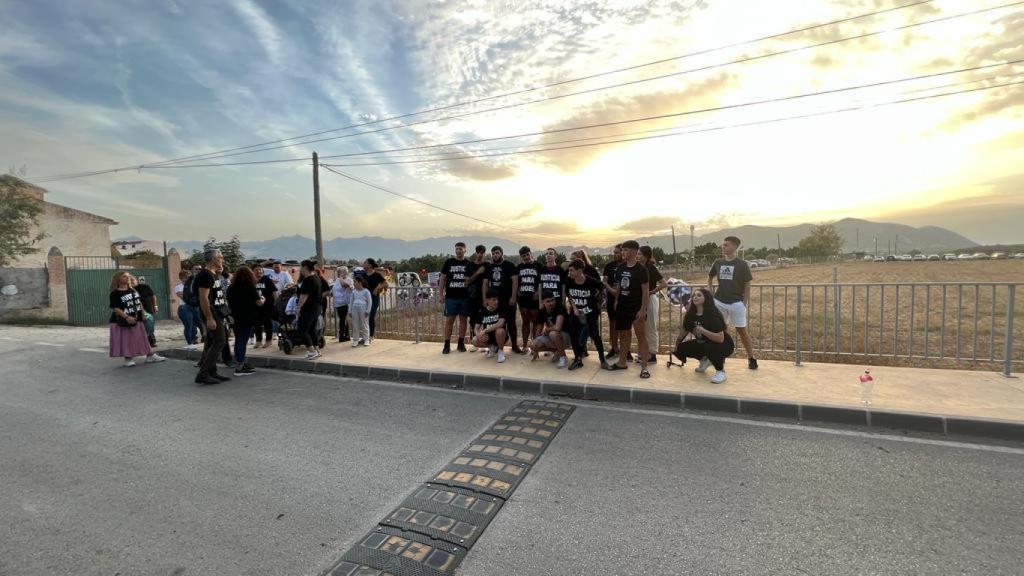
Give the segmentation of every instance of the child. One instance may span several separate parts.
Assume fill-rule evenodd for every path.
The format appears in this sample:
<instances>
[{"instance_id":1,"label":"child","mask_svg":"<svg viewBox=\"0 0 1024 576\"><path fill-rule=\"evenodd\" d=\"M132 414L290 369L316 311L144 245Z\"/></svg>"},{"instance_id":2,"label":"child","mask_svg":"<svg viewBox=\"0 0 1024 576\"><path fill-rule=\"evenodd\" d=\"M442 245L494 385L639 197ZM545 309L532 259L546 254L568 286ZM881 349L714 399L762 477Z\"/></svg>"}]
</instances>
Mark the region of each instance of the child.
<instances>
[{"instance_id":1,"label":"child","mask_svg":"<svg viewBox=\"0 0 1024 576\"><path fill-rule=\"evenodd\" d=\"M506 341L505 319L499 309L499 294L497 290L492 289L487 292L484 303L484 309L482 313L480 323L475 326L475 345L480 348L487 347L486 357L490 358L497 352L497 363L504 363L506 359L503 349Z\"/></svg>"},{"instance_id":2,"label":"child","mask_svg":"<svg viewBox=\"0 0 1024 576\"><path fill-rule=\"evenodd\" d=\"M356 347L361 344L366 347L370 345L369 315L372 304L372 296L366 285L365 277L356 275L353 281L354 287L351 297L349 312L351 318L353 335L352 340L352 347Z\"/></svg>"}]
</instances>

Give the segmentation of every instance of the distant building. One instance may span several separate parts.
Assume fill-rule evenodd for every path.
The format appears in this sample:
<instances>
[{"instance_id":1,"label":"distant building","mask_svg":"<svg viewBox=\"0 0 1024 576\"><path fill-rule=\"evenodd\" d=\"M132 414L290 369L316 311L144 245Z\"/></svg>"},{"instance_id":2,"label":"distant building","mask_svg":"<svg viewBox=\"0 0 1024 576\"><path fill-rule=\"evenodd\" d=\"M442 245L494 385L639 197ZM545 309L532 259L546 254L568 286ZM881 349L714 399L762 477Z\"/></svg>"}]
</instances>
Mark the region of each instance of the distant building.
<instances>
[{"instance_id":1,"label":"distant building","mask_svg":"<svg viewBox=\"0 0 1024 576\"><path fill-rule=\"evenodd\" d=\"M162 241L156 241L137 239L123 240L112 242L111 246L115 248L123 256L130 256L138 252L148 250L158 255L163 255L164 246Z\"/></svg>"}]
</instances>

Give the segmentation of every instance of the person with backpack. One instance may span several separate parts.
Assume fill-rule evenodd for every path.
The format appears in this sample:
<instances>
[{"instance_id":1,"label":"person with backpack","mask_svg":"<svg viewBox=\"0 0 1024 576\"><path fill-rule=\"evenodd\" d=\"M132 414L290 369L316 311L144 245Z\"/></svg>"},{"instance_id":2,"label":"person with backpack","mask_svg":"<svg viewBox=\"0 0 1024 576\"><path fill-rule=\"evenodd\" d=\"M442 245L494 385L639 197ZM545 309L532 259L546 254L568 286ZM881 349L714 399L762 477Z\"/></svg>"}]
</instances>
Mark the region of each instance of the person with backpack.
<instances>
[{"instance_id":1,"label":"person with backpack","mask_svg":"<svg viewBox=\"0 0 1024 576\"><path fill-rule=\"evenodd\" d=\"M197 335L204 333L199 301L198 290L195 285L195 281L199 272L203 269L202 266L197 265L192 267L191 274L182 282L181 301L184 303L185 313L189 320L185 327L186 335L187 349L193 351L198 349L197 346L199 339ZM179 310L179 316L181 316L180 308ZM188 338L191 334L191 340Z\"/></svg>"},{"instance_id":2,"label":"person with backpack","mask_svg":"<svg viewBox=\"0 0 1024 576\"><path fill-rule=\"evenodd\" d=\"M735 346L733 340L727 333L725 328L726 324L724 317L714 302L714 298L709 289L702 287L694 290L691 296L690 304L684 317L680 334L674 354L684 365L688 357L698 359L700 365L694 370L698 373L704 373L710 364L717 370L710 381L716 384L723 383L726 379L724 368L725 359L733 353ZM688 335L693 335L692 339L686 339Z\"/></svg>"},{"instance_id":3,"label":"person with backpack","mask_svg":"<svg viewBox=\"0 0 1024 576\"><path fill-rule=\"evenodd\" d=\"M191 351L196 349L195 343L197 327L194 322L193 318L184 297L184 284L189 280L189 271L181 270L178 275L179 283L174 287L174 291L178 306L177 311L177 315L183 326L184 337L187 345L186 349Z\"/></svg>"}]
</instances>

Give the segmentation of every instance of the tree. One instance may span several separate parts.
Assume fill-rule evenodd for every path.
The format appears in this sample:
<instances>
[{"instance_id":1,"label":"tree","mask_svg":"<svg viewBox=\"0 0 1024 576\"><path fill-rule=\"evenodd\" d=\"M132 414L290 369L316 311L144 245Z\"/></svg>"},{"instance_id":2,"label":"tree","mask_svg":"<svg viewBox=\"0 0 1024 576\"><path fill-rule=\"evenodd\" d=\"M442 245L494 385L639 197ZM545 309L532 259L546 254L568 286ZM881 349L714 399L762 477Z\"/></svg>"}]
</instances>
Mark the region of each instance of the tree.
<instances>
[{"instance_id":1,"label":"tree","mask_svg":"<svg viewBox=\"0 0 1024 576\"><path fill-rule=\"evenodd\" d=\"M665 261L666 257L666 253L664 249L656 246L652 248L652 255L655 262L661 262Z\"/></svg>"},{"instance_id":2,"label":"tree","mask_svg":"<svg viewBox=\"0 0 1024 576\"><path fill-rule=\"evenodd\" d=\"M182 269L188 269L197 265L201 266L205 264L204 259L204 251L214 249L220 250L224 258L224 264L225 270L232 272L246 265L246 259L241 249L240 242L236 234L230 240L223 242L218 242L216 238L211 236L205 243L202 250L193 252L189 257L182 262Z\"/></svg>"},{"instance_id":3,"label":"tree","mask_svg":"<svg viewBox=\"0 0 1024 576\"><path fill-rule=\"evenodd\" d=\"M0 267L7 266L19 257L37 252L39 248L34 245L44 238L45 234L41 231L33 235L33 230L37 228L39 217L43 209L43 203L22 191L27 184L14 175L2 175L0 179Z\"/></svg>"},{"instance_id":4,"label":"tree","mask_svg":"<svg viewBox=\"0 0 1024 576\"><path fill-rule=\"evenodd\" d=\"M843 240L839 233L832 224L822 224L814 227L809 235L801 239L797 247L800 255L806 257L827 257L839 255L842 246Z\"/></svg>"}]
</instances>

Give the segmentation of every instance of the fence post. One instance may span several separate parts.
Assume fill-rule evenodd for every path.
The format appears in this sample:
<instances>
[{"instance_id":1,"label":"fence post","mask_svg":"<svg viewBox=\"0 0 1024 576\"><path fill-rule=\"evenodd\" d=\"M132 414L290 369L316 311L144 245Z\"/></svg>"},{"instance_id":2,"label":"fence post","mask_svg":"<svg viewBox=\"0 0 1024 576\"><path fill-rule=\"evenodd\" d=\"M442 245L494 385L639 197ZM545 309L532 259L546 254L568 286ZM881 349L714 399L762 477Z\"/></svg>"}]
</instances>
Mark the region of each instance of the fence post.
<instances>
[{"instance_id":1,"label":"fence post","mask_svg":"<svg viewBox=\"0 0 1024 576\"><path fill-rule=\"evenodd\" d=\"M1008 286L1006 330L1004 345L1004 360L1003 375L1008 378L1012 377L1013 332L1013 325L1015 306L1015 291L1016 285L1011 282Z\"/></svg>"},{"instance_id":2,"label":"fence post","mask_svg":"<svg viewBox=\"0 0 1024 576\"><path fill-rule=\"evenodd\" d=\"M796 291L796 311L795 358L795 366L802 367L801 360L802 332L801 316L802 308L802 286L798 284Z\"/></svg>"},{"instance_id":3,"label":"fence post","mask_svg":"<svg viewBox=\"0 0 1024 576\"><path fill-rule=\"evenodd\" d=\"M833 266L833 283L834 301L833 306L834 310L833 327L834 349L834 353L838 354L840 350L841 318L841 288L838 284L838 268Z\"/></svg>"},{"instance_id":4,"label":"fence post","mask_svg":"<svg viewBox=\"0 0 1024 576\"><path fill-rule=\"evenodd\" d=\"M420 329L419 314L419 310L418 293L412 298L414 317L414 321L415 343L420 343Z\"/></svg>"}]
</instances>

